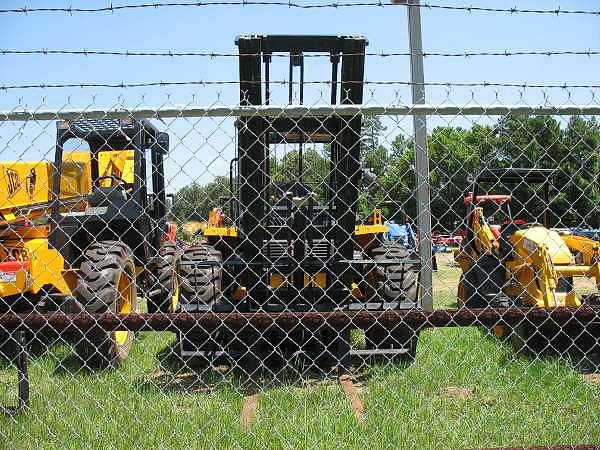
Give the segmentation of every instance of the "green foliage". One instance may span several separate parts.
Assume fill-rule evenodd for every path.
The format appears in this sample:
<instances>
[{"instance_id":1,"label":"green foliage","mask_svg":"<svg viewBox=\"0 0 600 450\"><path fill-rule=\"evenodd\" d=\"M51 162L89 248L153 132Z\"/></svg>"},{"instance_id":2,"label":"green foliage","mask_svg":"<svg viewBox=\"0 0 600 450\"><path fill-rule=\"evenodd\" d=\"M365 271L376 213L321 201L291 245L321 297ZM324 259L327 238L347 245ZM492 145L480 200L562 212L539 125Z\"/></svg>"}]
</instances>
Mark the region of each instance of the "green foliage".
<instances>
[{"instance_id":1,"label":"green foliage","mask_svg":"<svg viewBox=\"0 0 600 450\"><path fill-rule=\"evenodd\" d=\"M302 179L312 190L318 194L318 198L323 201L325 197L326 188L329 178L329 158L324 155L314 148L308 148L303 150L303 162ZM281 160L271 159L270 166L272 184L276 186L292 182L298 179L299 169L299 152L294 150L285 154Z\"/></svg>"},{"instance_id":2,"label":"green foliage","mask_svg":"<svg viewBox=\"0 0 600 450\"><path fill-rule=\"evenodd\" d=\"M582 225L593 228L600 226L598 211L600 200L599 184L600 176L600 129L595 118L572 117L563 128L555 118L542 116L533 117L509 116L499 121L496 146L502 154L498 166L531 167L557 169L552 181L550 213L552 225L561 227L578 226ZM542 186L529 186L521 185L515 191L518 207L526 218L540 221L543 213Z\"/></svg>"},{"instance_id":3,"label":"green foliage","mask_svg":"<svg viewBox=\"0 0 600 450\"><path fill-rule=\"evenodd\" d=\"M214 180L202 186L197 183L193 183L184 187L178 191L173 200L172 213L180 223L190 220L206 220L211 209L217 206L221 206L219 201L224 197L230 197L229 178L224 176L217 176Z\"/></svg>"},{"instance_id":4,"label":"green foliage","mask_svg":"<svg viewBox=\"0 0 600 450\"><path fill-rule=\"evenodd\" d=\"M485 167L532 167L557 169L551 194L551 225L600 227L598 208L600 203L600 125L595 118L574 117L567 123L561 123L553 117L537 116L509 115L491 124L475 124L468 128L444 126L433 129L428 136L429 163L431 176L432 227L454 231L462 223L464 212L463 198L469 189L470 178ZM405 215L416 217L414 158L414 143L401 134L397 135L390 145L386 145L388 132L379 117L364 118L361 142L361 166L372 174L372 180L362 180L359 190L359 216L364 219L375 207L383 208L385 217L401 220ZM218 177L205 186L194 184L185 187L177 194L173 210L178 219L205 218L209 209L217 205L219 196L230 196L227 177ZM329 177L329 148L322 151L312 148L305 148L303 158L303 179L324 201ZM543 209L541 186L512 186L514 198L513 212L524 219L541 221ZM272 184L277 185L297 180L298 175L298 151L290 151L281 158L272 158L270 162ZM507 192L507 186L489 186L489 193Z\"/></svg>"}]
</instances>

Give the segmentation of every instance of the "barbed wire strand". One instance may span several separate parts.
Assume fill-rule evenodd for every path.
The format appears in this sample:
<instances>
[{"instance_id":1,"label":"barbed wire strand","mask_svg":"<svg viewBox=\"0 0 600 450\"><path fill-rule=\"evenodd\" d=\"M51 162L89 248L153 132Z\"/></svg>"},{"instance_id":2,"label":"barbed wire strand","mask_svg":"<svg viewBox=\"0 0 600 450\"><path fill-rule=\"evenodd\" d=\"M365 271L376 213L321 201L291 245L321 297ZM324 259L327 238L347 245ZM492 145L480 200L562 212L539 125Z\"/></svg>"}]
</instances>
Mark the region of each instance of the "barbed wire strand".
<instances>
[{"instance_id":1,"label":"barbed wire strand","mask_svg":"<svg viewBox=\"0 0 600 450\"><path fill-rule=\"evenodd\" d=\"M304 4L288 1L241 0L243 1L206 1L151 3L112 5L112 4L102 7L34 7L30 8L26 6L20 8L0 9L0 13L10 13L25 14L43 12L86 13L115 12L130 9L155 9L169 7L198 7L221 6L273 6L303 9L313 9L363 7L416 6L425 9L435 9L455 11L504 13L515 14L550 14L554 15L567 14L587 15L600 16L600 10L562 9L558 7L551 9L532 9L512 7L508 8L501 8L478 6L454 5L445 5L426 3L415 4L410 2L399 4L388 3L382 0L369 2L336 2L316 4Z\"/></svg>"},{"instance_id":2,"label":"barbed wire strand","mask_svg":"<svg viewBox=\"0 0 600 450\"><path fill-rule=\"evenodd\" d=\"M170 51L160 52L136 51L88 50L66 50L44 49L26 50L0 49L0 55L67 55L90 56L111 56L134 57L207 57L212 59L222 57L240 57L239 53L215 52L200 52ZM561 51L545 50L523 51L475 51L453 52L427 52L419 53L418 56L429 57L459 57L463 58L493 56L563 56L567 55L582 56L594 56L600 54L600 50L586 49L588 50L569 50ZM407 57L412 55L408 52L390 52L383 51L379 52L354 53L345 55L350 56L362 55L372 57ZM303 57L331 57L327 53L304 53ZM274 53L270 56L288 58L287 53ZM262 56L259 54L246 54L246 56Z\"/></svg>"},{"instance_id":3,"label":"barbed wire strand","mask_svg":"<svg viewBox=\"0 0 600 450\"><path fill-rule=\"evenodd\" d=\"M199 86L222 85L237 85L240 81L213 81L193 80L191 81L156 81L150 82L128 83L123 82L117 83L76 83L1 85L0 90L33 89L78 88L127 88L150 87L181 86L186 86L195 85ZM415 85L450 87L504 87L527 88L556 88L560 89L579 88L597 89L600 88L600 84L550 84L530 83L526 82L520 83L486 82L488 81L476 82L435 82L415 83L408 81L370 81L366 80L363 82L358 81L355 83L361 83L367 85L404 85L408 86ZM311 81L303 81L305 85L309 84L314 85L330 85L333 83L329 80L315 80ZM290 82L286 80L270 80L271 84L287 85ZM261 81L245 81L245 83L261 83ZM291 84L299 84L299 82L295 81ZM350 80L344 83L352 83Z\"/></svg>"}]
</instances>

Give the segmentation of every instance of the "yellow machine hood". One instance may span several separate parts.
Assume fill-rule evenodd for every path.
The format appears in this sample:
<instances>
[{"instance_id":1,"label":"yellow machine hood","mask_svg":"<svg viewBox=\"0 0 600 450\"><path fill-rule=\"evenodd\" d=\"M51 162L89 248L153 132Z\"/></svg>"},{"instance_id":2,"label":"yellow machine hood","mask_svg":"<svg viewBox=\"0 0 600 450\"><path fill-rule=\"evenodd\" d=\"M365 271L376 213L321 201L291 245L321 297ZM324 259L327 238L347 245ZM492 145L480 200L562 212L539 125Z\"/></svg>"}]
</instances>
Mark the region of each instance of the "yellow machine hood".
<instances>
[{"instance_id":1,"label":"yellow machine hood","mask_svg":"<svg viewBox=\"0 0 600 450\"><path fill-rule=\"evenodd\" d=\"M521 257L527 259L537 252L544 245L552 261L555 265L572 264L572 255L568 247L560 236L556 231L550 230L542 226L537 226L515 232L512 236L509 237L509 241L513 246Z\"/></svg>"}]
</instances>

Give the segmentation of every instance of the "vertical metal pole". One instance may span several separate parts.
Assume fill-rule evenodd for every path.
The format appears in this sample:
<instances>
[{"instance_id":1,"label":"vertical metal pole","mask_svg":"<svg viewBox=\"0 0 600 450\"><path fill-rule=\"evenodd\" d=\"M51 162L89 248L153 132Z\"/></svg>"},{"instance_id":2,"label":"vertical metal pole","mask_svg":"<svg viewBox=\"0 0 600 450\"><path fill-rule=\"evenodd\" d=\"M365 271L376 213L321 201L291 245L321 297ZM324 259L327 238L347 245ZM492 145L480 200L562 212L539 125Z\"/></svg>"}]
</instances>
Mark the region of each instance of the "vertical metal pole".
<instances>
[{"instance_id":1,"label":"vertical metal pole","mask_svg":"<svg viewBox=\"0 0 600 450\"><path fill-rule=\"evenodd\" d=\"M19 401L18 410L22 411L28 408L30 403L29 401L30 393L28 371L28 361L27 348L26 335L25 331L17 331L15 334L18 352L17 357L18 387L18 393Z\"/></svg>"},{"instance_id":2,"label":"vertical metal pole","mask_svg":"<svg viewBox=\"0 0 600 450\"><path fill-rule=\"evenodd\" d=\"M426 116L422 115L414 115L413 119L415 146L415 162L417 197L417 220L419 235L419 252L422 265L421 269L420 278L422 293L422 306L424 310L429 311L433 310L432 276L431 212L430 204L429 165L427 142ZM413 104L425 104L424 71L420 11L419 0L413 0L408 8L408 26L410 46L410 55L412 98Z\"/></svg>"}]
</instances>

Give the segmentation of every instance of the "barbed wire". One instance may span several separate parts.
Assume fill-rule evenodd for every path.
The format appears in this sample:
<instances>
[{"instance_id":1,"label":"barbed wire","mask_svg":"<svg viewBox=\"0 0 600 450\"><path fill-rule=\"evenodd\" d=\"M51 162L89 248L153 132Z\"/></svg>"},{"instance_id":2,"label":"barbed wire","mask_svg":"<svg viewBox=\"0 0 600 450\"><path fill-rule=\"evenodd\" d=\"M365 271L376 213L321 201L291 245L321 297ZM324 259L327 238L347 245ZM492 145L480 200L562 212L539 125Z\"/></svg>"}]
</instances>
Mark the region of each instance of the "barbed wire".
<instances>
[{"instance_id":1,"label":"barbed wire","mask_svg":"<svg viewBox=\"0 0 600 450\"><path fill-rule=\"evenodd\" d=\"M445 5L425 3L414 4L410 2L394 4L381 1L349 2L336 2L312 4L304 4L288 1L241 0L243 1L206 1L151 3L112 5L112 3L103 7L35 7L31 8L24 6L20 8L0 9L0 13L16 13L25 14L41 12L64 12L69 14L82 13L116 12L121 10L151 8L156 9L166 7L197 7L220 6L275 6L302 9L313 9L363 7L416 6L425 9L437 9L455 11L504 13L515 14L521 13L530 14L550 14L554 15L565 14L590 15L600 16L600 10L562 9L558 7L551 9L533 9L512 7L508 8L500 8L477 6L455 5Z\"/></svg>"},{"instance_id":2,"label":"barbed wire","mask_svg":"<svg viewBox=\"0 0 600 450\"><path fill-rule=\"evenodd\" d=\"M226 81L217 81L192 80L188 81L156 81L150 82L128 83L123 82L117 83L68 83L44 84L1 85L0 90L33 89L76 88L124 88L179 86L194 85L200 86L221 85L236 85L240 82L236 80ZM530 83L526 82L520 83L486 82L488 81L474 82L434 82L416 83L409 81L366 81L355 82L367 85L403 85L410 86L415 85L449 87L503 87L526 88L556 88L560 89L579 88L597 89L600 88L600 84L570 84L566 83L560 84L550 84ZM332 80L311 80L302 82L306 85L332 85ZM271 85L288 85L290 82L286 80L270 80ZM261 81L244 81L244 83L250 84L255 83L261 83ZM296 81L292 81L293 86L301 83ZM343 83L352 84L352 81L347 81Z\"/></svg>"},{"instance_id":3,"label":"barbed wire","mask_svg":"<svg viewBox=\"0 0 600 450\"><path fill-rule=\"evenodd\" d=\"M29 50L0 49L0 55L65 55L88 56L111 56L134 57L207 57L212 59L222 57L240 57L239 53L215 52L172 51L172 50L161 52L137 51L89 50L85 49L79 50L69 50L45 49ZM563 56L567 55L580 56L592 56L600 54L600 50L585 49L587 50L567 50L563 51L545 50L521 51L516 50L492 51L437 52L429 52L415 53L415 55L426 57L462 57L466 58L484 56ZM345 55L350 56L362 55L372 57L404 57L411 56L411 52L395 52L379 51L381 52L351 53ZM320 53L304 53L303 57L324 57L329 58L330 54ZM274 53L270 56L288 58L288 53ZM262 56L259 54L244 54L248 56Z\"/></svg>"}]
</instances>

